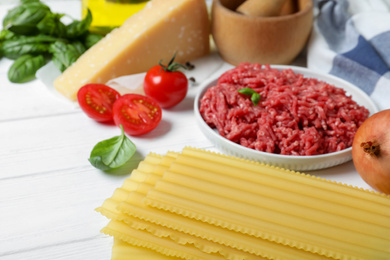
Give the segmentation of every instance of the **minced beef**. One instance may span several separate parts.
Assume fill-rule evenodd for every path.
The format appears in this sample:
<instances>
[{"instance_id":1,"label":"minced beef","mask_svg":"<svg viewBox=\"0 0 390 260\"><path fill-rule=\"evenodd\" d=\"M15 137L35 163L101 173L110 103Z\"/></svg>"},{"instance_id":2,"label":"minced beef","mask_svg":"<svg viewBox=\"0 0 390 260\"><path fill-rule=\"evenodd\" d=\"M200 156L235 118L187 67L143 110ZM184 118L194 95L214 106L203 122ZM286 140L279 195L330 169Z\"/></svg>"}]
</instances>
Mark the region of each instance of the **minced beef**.
<instances>
[{"instance_id":1,"label":"minced beef","mask_svg":"<svg viewBox=\"0 0 390 260\"><path fill-rule=\"evenodd\" d=\"M315 155L329 153L342 150L351 146L357 129L369 115L369 111L352 100L350 96L347 96L345 90L313 78L307 78L300 74L296 74L290 69L280 71L267 65L243 63L236 67L226 72L219 78L217 84L209 89L201 99L200 112L206 123L211 127L217 129L220 135L236 143L255 150L284 155ZM249 96L238 92L241 88L251 88L262 96L258 105L254 105Z\"/></svg>"}]
</instances>

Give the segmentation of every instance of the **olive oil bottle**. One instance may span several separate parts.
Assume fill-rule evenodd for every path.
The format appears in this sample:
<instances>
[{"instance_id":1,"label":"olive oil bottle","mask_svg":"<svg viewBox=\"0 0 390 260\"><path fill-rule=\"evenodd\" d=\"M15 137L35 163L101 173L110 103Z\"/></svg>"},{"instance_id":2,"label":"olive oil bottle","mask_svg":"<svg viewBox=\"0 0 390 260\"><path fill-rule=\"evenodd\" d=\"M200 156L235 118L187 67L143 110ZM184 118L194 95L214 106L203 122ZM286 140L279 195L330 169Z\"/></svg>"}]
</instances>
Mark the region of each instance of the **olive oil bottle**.
<instances>
[{"instance_id":1,"label":"olive oil bottle","mask_svg":"<svg viewBox=\"0 0 390 260\"><path fill-rule=\"evenodd\" d=\"M124 21L132 15L141 10L146 4L149 0L82 0L82 17L86 16L88 8L91 12L93 17L91 26L90 30L97 33L104 34L109 32L116 27L118 27L123 24Z\"/></svg>"}]
</instances>

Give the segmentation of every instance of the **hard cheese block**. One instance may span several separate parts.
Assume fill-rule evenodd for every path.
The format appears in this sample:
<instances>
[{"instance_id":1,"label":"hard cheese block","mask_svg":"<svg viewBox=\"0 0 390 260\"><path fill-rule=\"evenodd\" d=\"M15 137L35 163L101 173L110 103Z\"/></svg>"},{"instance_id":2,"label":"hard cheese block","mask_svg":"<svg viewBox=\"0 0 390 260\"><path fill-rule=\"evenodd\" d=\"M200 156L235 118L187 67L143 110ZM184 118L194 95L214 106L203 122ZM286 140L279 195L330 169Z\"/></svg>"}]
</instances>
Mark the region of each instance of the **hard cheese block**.
<instances>
[{"instance_id":1,"label":"hard cheese block","mask_svg":"<svg viewBox=\"0 0 390 260\"><path fill-rule=\"evenodd\" d=\"M54 81L55 88L65 96L72 100L76 100L77 91L84 85L88 83L105 83L109 80L120 76L144 72L153 66L158 64L161 59L167 64L176 52L176 61L182 63L201 57L209 53L209 20L205 1L195 0L152 0L139 12L131 17L119 28L113 31L83 54L76 62Z\"/></svg>"}]
</instances>

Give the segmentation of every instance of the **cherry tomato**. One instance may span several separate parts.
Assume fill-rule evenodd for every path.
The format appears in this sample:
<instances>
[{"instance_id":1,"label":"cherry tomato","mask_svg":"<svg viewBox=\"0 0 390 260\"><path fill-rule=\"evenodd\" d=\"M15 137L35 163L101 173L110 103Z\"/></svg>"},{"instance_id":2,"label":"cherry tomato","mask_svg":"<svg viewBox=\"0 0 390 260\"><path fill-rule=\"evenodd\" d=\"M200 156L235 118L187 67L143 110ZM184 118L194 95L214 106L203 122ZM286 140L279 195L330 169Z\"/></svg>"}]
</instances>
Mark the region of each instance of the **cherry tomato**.
<instances>
[{"instance_id":1,"label":"cherry tomato","mask_svg":"<svg viewBox=\"0 0 390 260\"><path fill-rule=\"evenodd\" d=\"M88 84L79 89L77 95L77 99L81 109L85 112L87 116L99 122L109 122L113 121L113 116L112 111L113 105L120 95L116 90L106 85L102 84Z\"/></svg>"},{"instance_id":2,"label":"cherry tomato","mask_svg":"<svg viewBox=\"0 0 390 260\"><path fill-rule=\"evenodd\" d=\"M185 97L187 93L188 89L188 81L186 76L180 71L172 71L160 65L156 65L149 70L146 75L144 81L144 91L146 95L155 99L158 104L163 108L169 108L174 106L181 102Z\"/></svg>"},{"instance_id":3,"label":"cherry tomato","mask_svg":"<svg viewBox=\"0 0 390 260\"><path fill-rule=\"evenodd\" d=\"M113 109L113 115L114 121L117 126L122 125L124 130L127 134L132 136L141 135L151 131L151 130L155 129L161 120L162 116L162 111L160 105L152 99L146 96L137 94L125 94L118 99L114 104Z\"/></svg>"}]
</instances>

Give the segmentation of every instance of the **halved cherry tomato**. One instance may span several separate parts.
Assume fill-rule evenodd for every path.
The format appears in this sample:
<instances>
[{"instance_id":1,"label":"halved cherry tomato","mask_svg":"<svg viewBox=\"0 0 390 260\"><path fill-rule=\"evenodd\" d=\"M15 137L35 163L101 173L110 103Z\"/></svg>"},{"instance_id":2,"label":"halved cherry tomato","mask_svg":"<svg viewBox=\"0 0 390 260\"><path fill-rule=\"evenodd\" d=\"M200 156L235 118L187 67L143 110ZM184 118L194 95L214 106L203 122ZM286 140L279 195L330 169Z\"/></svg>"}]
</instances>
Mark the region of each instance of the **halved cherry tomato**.
<instances>
[{"instance_id":1,"label":"halved cherry tomato","mask_svg":"<svg viewBox=\"0 0 390 260\"><path fill-rule=\"evenodd\" d=\"M167 66L163 65L160 60L159 65L154 66L147 72L144 80L144 91L146 95L155 99L158 104L163 108L169 108L174 106L181 102L185 97L187 93L188 89L188 82L187 78L183 72L177 70L181 67L186 69L186 67L180 64L174 62L175 55L171 60Z\"/></svg>"},{"instance_id":2,"label":"halved cherry tomato","mask_svg":"<svg viewBox=\"0 0 390 260\"><path fill-rule=\"evenodd\" d=\"M119 92L106 85L102 84L86 84L78 91L77 96L78 102L81 108L87 115L89 117L99 122L109 122L113 121L113 116L112 111L113 105L120 96Z\"/></svg>"},{"instance_id":3,"label":"halved cherry tomato","mask_svg":"<svg viewBox=\"0 0 390 260\"><path fill-rule=\"evenodd\" d=\"M151 130L155 129L161 120L162 116L162 111L160 106L152 99L146 96L137 94L125 94L118 99L114 104L113 109L113 115L114 121L117 126L122 125L124 130L127 134L132 136L141 135L151 131Z\"/></svg>"}]
</instances>

